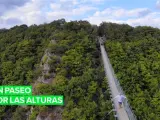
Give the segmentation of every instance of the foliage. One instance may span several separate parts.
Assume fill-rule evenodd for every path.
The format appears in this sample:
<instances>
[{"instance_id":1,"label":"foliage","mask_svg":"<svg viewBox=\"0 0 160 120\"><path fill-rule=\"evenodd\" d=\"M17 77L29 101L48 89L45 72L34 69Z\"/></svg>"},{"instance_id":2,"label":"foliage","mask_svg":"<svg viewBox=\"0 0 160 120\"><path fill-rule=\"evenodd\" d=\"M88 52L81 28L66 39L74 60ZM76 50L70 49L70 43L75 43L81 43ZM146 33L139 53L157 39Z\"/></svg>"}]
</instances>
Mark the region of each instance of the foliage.
<instances>
[{"instance_id":1,"label":"foliage","mask_svg":"<svg viewBox=\"0 0 160 120\"><path fill-rule=\"evenodd\" d=\"M42 69L40 66L41 59L47 49L50 53L48 63L51 68L48 75L44 76L47 78L54 76L52 84L46 84L40 83L36 85L34 93L48 95L48 94L65 95L65 104L62 115L63 120L101 120L112 108L104 72L100 54L99 44L96 40L97 35L103 36L104 34L107 39L105 46L114 69L122 87L126 93L126 94L133 109L139 120L159 120L160 102L159 100L160 96L160 60L160 30L156 28L146 27L138 27L134 28L128 25L111 23L107 23L103 22L99 27L92 25L86 21L75 21L67 22L63 19L54 21L48 24L37 25L33 25L29 27L25 25L17 26L7 30L0 30L0 85L29 85L34 84L37 79L42 73ZM0 108L0 119L19 119L24 118L25 120L24 113L25 109L19 106L5 106ZM34 107L33 113L29 116L30 120L35 120L37 115L42 112L55 107L48 106L43 108ZM106 119L113 120L113 115L106 116ZM53 39L54 43L50 42Z\"/></svg>"},{"instance_id":2,"label":"foliage","mask_svg":"<svg viewBox=\"0 0 160 120\"><path fill-rule=\"evenodd\" d=\"M18 107L14 113L13 114L13 120L19 120L26 119L27 118L26 111L27 113L27 109L26 108Z\"/></svg>"},{"instance_id":3,"label":"foliage","mask_svg":"<svg viewBox=\"0 0 160 120\"><path fill-rule=\"evenodd\" d=\"M160 98L160 60L160 40L158 35L160 32L160 30L158 29L153 28L149 27L139 27L132 29L128 34L128 29L127 31L123 31L121 28L123 25L120 26L119 24L116 31L120 31L123 32L119 37L112 37L112 39L107 39L105 46L112 64L116 73L117 76L125 92L129 99L129 101L134 111L138 118L138 120L159 120L160 118L160 113L159 115L160 107L159 108L160 101L157 100ZM104 34L108 34L110 30L104 28L106 32ZM123 34L127 34L126 38Z\"/></svg>"}]
</instances>

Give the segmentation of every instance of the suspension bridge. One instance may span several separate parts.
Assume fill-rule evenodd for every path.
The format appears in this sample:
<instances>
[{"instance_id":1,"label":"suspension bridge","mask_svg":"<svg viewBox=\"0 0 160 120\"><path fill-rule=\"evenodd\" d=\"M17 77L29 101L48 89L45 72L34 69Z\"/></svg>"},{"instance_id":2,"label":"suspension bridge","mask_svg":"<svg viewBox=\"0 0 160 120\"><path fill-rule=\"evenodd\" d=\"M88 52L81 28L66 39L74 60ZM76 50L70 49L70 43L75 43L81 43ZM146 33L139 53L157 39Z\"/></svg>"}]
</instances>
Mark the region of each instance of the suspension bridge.
<instances>
[{"instance_id":1,"label":"suspension bridge","mask_svg":"<svg viewBox=\"0 0 160 120\"><path fill-rule=\"evenodd\" d=\"M123 107L119 109L118 100L116 99L112 99L114 98L121 93L121 94L125 95L125 92L124 94L123 90L120 85L118 80L117 79L113 69L111 65L106 51L104 45L105 38L103 37L98 37L98 38L100 45L101 53L104 66L105 72L107 79L108 84L111 98L113 105L112 103L113 109L114 110L110 110L114 112L114 116L116 120L137 120L136 117L133 112L128 102L127 97L126 99L123 103Z\"/></svg>"}]
</instances>

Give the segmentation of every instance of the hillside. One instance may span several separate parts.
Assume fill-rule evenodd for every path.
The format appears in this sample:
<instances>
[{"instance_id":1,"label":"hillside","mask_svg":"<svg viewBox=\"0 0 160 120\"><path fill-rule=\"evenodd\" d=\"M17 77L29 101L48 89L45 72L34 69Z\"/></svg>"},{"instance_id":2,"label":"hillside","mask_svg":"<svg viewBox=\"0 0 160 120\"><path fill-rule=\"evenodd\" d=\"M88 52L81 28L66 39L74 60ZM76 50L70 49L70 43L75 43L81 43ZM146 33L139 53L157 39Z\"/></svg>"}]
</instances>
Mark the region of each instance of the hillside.
<instances>
[{"instance_id":1,"label":"hillside","mask_svg":"<svg viewBox=\"0 0 160 120\"><path fill-rule=\"evenodd\" d=\"M43 106L44 107L36 106L23 106L25 107L17 106L0 106L0 119L19 120L25 119L34 120L37 118L46 119L57 119L69 120L73 119L80 120L84 119L91 120L101 120L105 115L105 114L111 110L111 104L108 91L107 92L106 80L104 76L104 72L103 67L101 63L101 57L99 51L99 43L95 39L97 35L97 26L92 25L86 21L79 21L67 22L63 19L55 21L49 24L39 25L33 25L29 27L25 25L16 26L8 30L4 29L0 31L0 66L1 70L0 73L1 85L33 85L34 89L34 94L53 95L51 94L64 95L65 97L65 107ZM112 114L109 118L112 119Z\"/></svg>"},{"instance_id":2,"label":"hillside","mask_svg":"<svg viewBox=\"0 0 160 120\"><path fill-rule=\"evenodd\" d=\"M64 95L65 99L65 104L63 107L55 106L0 106L0 120L34 120L38 119L45 120L94 120L101 120L105 118L107 120L113 120L113 113L105 117L106 114L112 110L112 106L110 98L101 57L99 42L96 40L97 36L101 36L105 35L106 38L105 45L110 60L121 85L124 90L129 101L138 119L139 120L160 120L160 113L159 115L160 108L160 41L160 30L152 27L138 27L134 28L128 25L123 25L111 23L103 23L99 26L93 25L86 21L75 21L67 22L63 19L61 19L47 24L27 26L27 25L16 26L10 29L0 29L0 85L33 85L33 93L37 95Z\"/></svg>"},{"instance_id":3,"label":"hillside","mask_svg":"<svg viewBox=\"0 0 160 120\"><path fill-rule=\"evenodd\" d=\"M133 28L127 25L122 25L107 23L102 23L99 31L101 34L105 34L107 39L105 43L106 49L117 76L124 90L135 113L139 120L159 120L160 118L160 113L159 115L160 109L160 100L159 102L160 94L160 30L155 28L147 27L139 27Z\"/></svg>"}]
</instances>

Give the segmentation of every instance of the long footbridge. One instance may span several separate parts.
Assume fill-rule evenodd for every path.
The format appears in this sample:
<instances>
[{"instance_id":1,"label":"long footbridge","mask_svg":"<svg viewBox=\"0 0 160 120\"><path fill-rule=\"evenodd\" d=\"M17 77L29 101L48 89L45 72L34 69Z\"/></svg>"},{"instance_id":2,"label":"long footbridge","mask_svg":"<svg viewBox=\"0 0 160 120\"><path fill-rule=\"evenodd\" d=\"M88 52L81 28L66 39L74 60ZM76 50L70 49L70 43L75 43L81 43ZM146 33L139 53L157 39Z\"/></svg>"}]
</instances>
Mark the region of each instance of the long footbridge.
<instances>
[{"instance_id":1,"label":"long footbridge","mask_svg":"<svg viewBox=\"0 0 160 120\"><path fill-rule=\"evenodd\" d=\"M114 115L116 120L137 120L136 117L133 112L128 102L127 97L123 103L123 106L120 110L118 106L118 100L116 99L112 99L114 98L118 95L121 94L125 95L125 94L122 89L120 85L118 80L117 79L113 69L111 65L106 51L103 42L104 44L104 37L98 37L98 38L100 45L101 53L104 66L105 72L107 79L108 84L111 98L112 102L113 110L110 111L114 111Z\"/></svg>"}]
</instances>

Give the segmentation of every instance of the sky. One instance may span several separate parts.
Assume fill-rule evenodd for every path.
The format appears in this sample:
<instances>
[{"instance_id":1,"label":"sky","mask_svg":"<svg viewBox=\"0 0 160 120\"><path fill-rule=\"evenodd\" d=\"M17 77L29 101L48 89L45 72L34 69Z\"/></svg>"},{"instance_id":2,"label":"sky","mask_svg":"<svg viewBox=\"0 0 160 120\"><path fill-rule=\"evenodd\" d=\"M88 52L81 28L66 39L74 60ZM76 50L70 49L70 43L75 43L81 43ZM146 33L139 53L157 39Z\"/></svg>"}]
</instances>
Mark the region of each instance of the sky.
<instances>
[{"instance_id":1,"label":"sky","mask_svg":"<svg viewBox=\"0 0 160 120\"><path fill-rule=\"evenodd\" d=\"M48 23L58 19L65 18L67 22L68 21L79 20L86 20L93 24L99 25L102 22L110 22L124 24L128 24L135 27L136 26L150 26L160 28L160 0L0 0L0 28L10 28L16 25L26 24L29 26L35 24L40 25L38 24Z\"/></svg>"}]
</instances>

